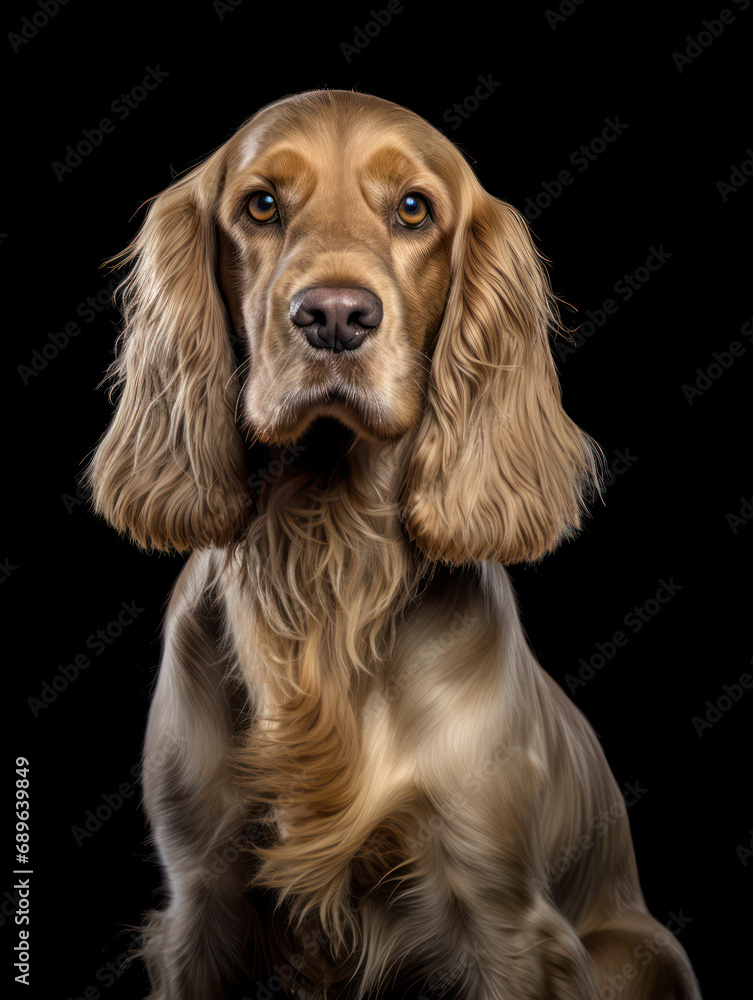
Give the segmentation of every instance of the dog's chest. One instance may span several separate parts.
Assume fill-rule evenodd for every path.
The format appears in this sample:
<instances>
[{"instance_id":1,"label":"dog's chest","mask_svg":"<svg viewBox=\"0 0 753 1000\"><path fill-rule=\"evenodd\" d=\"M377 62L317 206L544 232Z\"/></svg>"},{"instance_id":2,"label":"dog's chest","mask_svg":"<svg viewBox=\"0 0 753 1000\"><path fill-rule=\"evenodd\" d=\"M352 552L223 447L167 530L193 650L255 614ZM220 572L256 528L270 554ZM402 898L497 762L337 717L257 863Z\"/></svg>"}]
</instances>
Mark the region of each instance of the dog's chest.
<instances>
[{"instance_id":1,"label":"dog's chest","mask_svg":"<svg viewBox=\"0 0 753 1000\"><path fill-rule=\"evenodd\" d=\"M335 927L343 923L343 914L359 910L353 900L375 900L383 889L392 895L402 879L416 877L416 866L425 865L436 837L463 815L468 802L462 776L475 774L479 761L491 759L498 730L499 647L497 636L473 590L445 582L435 598L427 596L413 614L399 624L389 657L375 664L367 683L337 692L337 700L328 700L326 643L315 647L318 658L307 664L320 672L314 686L321 692L319 705L309 696L299 702L301 713L309 712L309 729L279 698L281 689L272 664L265 660L252 615L237 613L230 620L238 664L256 714L252 726L275 744L275 766L288 772L279 786L275 769L267 769L264 793L273 800L271 815L277 839L262 866L258 881L282 891L293 907L319 913ZM329 730L317 728L327 712L334 723ZM256 767L254 742L248 747L250 768ZM283 726L274 721L287 711ZM235 609L249 606L238 599Z\"/></svg>"},{"instance_id":2,"label":"dog's chest","mask_svg":"<svg viewBox=\"0 0 753 1000\"><path fill-rule=\"evenodd\" d=\"M313 849L300 859L303 869L318 850L324 855L336 845L341 865L348 866L355 881L374 882L428 845L440 815L446 817L467 794L461 777L477 774L479 761L493 760L499 734L498 701L493 695L499 682L495 674L496 645L486 622L468 610L415 618L399 629L391 660L383 664L369 686L358 715L358 746L348 785L339 809L307 828ZM280 839L295 841L300 832L296 827L301 812L295 796L277 804L276 815ZM305 791L305 776L302 771L301 791Z\"/></svg>"}]
</instances>

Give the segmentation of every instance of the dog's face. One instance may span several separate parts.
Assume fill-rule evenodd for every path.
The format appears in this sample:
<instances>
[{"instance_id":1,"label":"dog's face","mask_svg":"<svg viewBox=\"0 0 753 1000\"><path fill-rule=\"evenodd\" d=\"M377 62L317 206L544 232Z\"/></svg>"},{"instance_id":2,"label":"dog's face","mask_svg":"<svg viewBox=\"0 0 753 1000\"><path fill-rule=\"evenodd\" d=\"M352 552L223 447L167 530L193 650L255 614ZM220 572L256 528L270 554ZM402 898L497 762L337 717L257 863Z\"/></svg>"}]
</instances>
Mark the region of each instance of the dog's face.
<instances>
[{"instance_id":1,"label":"dog's face","mask_svg":"<svg viewBox=\"0 0 753 1000\"><path fill-rule=\"evenodd\" d=\"M457 217L452 186L443 178L436 154L437 137L419 117L378 99L352 93L345 105L291 98L264 111L237 136L229 156L216 218L220 232L220 280L236 333L245 345L247 361L240 411L249 429L263 442L274 443L297 439L319 415L335 416L357 434L372 438L395 438L414 426L420 418L429 366L426 354L440 326L450 283L452 238Z\"/></svg>"},{"instance_id":2,"label":"dog's face","mask_svg":"<svg viewBox=\"0 0 753 1000\"><path fill-rule=\"evenodd\" d=\"M312 91L281 100L261 110L213 155L158 195L126 256L133 265L122 292L126 324L115 372L122 391L116 415L90 466L96 509L143 545L184 550L233 542L258 509L249 489L246 440L277 446L310 433L319 445L317 417L335 418L348 429L349 442L371 460L381 448L391 468L378 482L413 542L431 559L461 562L471 559L534 560L553 548L580 520L582 495L594 472L591 443L564 413L547 336L554 316L548 281L521 214L485 191L456 146L416 114L379 98L347 91ZM323 434L325 451L330 447L331 419ZM317 463L321 448L306 452ZM245 345L237 358L232 345Z\"/></svg>"}]
</instances>

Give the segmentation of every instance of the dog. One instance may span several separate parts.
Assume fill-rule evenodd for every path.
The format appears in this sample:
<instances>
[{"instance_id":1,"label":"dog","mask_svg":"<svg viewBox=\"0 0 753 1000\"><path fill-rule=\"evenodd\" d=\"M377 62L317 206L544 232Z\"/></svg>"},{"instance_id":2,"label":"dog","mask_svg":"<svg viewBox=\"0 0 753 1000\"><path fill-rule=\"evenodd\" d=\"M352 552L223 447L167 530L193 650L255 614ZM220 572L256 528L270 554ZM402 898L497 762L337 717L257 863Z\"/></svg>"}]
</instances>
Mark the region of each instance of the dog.
<instances>
[{"instance_id":1,"label":"dog","mask_svg":"<svg viewBox=\"0 0 753 1000\"><path fill-rule=\"evenodd\" d=\"M320 90L288 96L260 110L213 154L153 199L139 234L120 258L130 267L121 292L124 323L111 376L119 395L113 419L88 469L97 513L144 548L191 553L172 593L165 621L163 651L146 733L143 773L144 804L166 883L167 905L146 917L143 950L155 1000L220 1000L244 971L273 967L279 986L305 997L373 995L400 981L470 1000L569 1000L620 996L621 1000L697 1000L700 995L686 952L645 907L622 796L589 723L536 661L524 637L505 564L538 560L576 532L599 477L598 446L566 416L548 341L558 315L546 272L521 214L484 190L456 146L420 117L389 101L354 91Z\"/></svg>"}]
</instances>

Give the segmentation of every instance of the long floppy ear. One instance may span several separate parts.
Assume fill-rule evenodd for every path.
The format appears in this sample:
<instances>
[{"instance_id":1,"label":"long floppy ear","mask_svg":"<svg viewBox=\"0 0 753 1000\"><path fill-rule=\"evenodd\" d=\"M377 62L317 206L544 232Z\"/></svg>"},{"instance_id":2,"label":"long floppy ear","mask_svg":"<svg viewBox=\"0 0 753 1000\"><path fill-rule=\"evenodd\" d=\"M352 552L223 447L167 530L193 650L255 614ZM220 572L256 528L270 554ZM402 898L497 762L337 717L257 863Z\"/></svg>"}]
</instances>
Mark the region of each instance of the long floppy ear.
<instances>
[{"instance_id":1,"label":"long floppy ear","mask_svg":"<svg viewBox=\"0 0 753 1000\"><path fill-rule=\"evenodd\" d=\"M549 328L556 319L548 278L531 241L526 222L513 207L488 195L474 179L473 190L465 195L471 205L458 228L453 250L451 291L433 355L427 405L409 465L404 508L407 532L430 559L452 562L492 559L507 563L539 559L579 526L585 494L597 479L594 444L562 410L559 383L549 347Z\"/></svg>"},{"instance_id":2,"label":"long floppy ear","mask_svg":"<svg viewBox=\"0 0 753 1000\"><path fill-rule=\"evenodd\" d=\"M140 546L183 551L229 541L247 511L243 448L234 417L237 389L225 307L215 278L216 240L213 210L222 170L221 156L217 154L155 198L138 236L122 255L133 267L121 287L124 325L110 374L121 393L114 417L88 468L95 509L121 532L128 532Z\"/></svg>"}]
</instances>

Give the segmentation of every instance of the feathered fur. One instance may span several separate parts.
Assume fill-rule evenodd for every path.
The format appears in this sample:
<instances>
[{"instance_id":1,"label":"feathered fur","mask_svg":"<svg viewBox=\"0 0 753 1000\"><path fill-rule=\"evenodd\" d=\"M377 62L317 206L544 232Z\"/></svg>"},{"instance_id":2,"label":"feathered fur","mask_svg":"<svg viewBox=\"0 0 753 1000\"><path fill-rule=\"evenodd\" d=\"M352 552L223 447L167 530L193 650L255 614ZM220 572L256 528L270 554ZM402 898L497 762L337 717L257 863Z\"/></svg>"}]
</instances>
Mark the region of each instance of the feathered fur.
<instances>
[{"instance_id":1,"label":"feathered fur","mask_svg":"<svg viewBox=\"0 0 753 1000\"><path fill-rule=\"evenodd\" d=\"M545 270L520 213L485 192L456 148L422 119L387 101L346 91L315 91L284 99L262 110L207 160L153 199L142 229L125 255L132 268L122 288L124 327L112 375L120 396L114 418L90 465L95 509L141 546L192 553L172 595L145 748L144 800L167 883L168 906L147 918L144 948L156 1000L220 1000L237 973L277 965L280 979L307 997L345 992L363 999L400 975L471 1000L571 1000L603 996L628 962L637 969L621 988L621 1000L697 1000L699 994L684 950L645 909L621 795L588 723L535 661L525 641L504 564L538 559L576 532L596 478L597 446L566 416L548 343L557 315ZM383 303L383 319L355 351L317 350L291 315L291 301L301 288L366 288ZM401 225L395 209L410 191L431 206L427 224L412 231ZM274 196L277 214L267 225L249 215L249 199L260 191ZM253 468L265 447L263 476Z\"/></svg>"}]
</instances>

